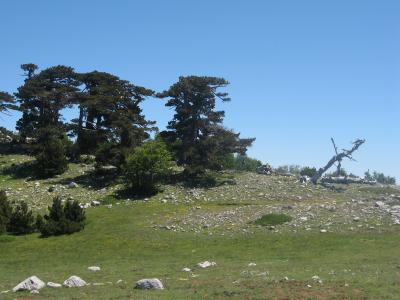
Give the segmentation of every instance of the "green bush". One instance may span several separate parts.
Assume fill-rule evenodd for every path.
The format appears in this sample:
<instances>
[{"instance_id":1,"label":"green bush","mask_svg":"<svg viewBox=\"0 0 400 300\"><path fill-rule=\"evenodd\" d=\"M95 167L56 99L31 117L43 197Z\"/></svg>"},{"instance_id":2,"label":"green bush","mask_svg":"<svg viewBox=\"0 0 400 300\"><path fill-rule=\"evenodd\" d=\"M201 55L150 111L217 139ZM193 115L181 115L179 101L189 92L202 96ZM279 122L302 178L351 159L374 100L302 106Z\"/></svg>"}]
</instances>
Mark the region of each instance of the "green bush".
<instances>
[{"instance_id":1,"label":"green bush","mask_svg":"<svg viewBox=\"0 0 400 300\"><path fill-rule=\"evenodd\" d=\"M0 190L0 234L4 233L8 230L7 229L12 212L12 208L9 201L8 201L6 193L3 189L1 192Z\"/></svg>"},{"instance_id":2,"label":"green bush","mask_svg":"<svg viewBox=\"0 0 400 300\"><path fill-rule=\"evenodd\" d=\"M59 174L61 174L67 170L68 166L67 154L71 146L71 142L67 138L66 134L59 129L54 127L47 127L39 130L36 136L37 142L34 147L34 154L36 158L36 163L38 174L45 177L50 177Z\"/></svg>"},{"instance_id":3,"label":"green bush","mask_svg":"<svg viewBox=\"0 0 400 300\"><path fill-rule=\"evenodd\" d=\"M316 168L314 166L313 168L309 167L305 167L301 169L300 174L302 176L306 176L313 177L317 172Z\"/></svg>"},{"instance_id":4,"label":"green bush","mask_svg":"<svg viewBox=\"0 0 400 300\"><path fill-rule=\"evenodd\" d=\"M239 154L234 157L233 168L236 170L240 171L244 171L255 172L259 166L260 167L262 164L262 162L256 159L251 158L246 155L243 155Z\"/></svg>"},{"instance_id":5,"label":"green bush","mask_svg":"<svg viewBox=\"0 0 400 300\"><path fill-rule=\"evenodd\" d=\"M157 189L156 185L162 181L171 174L174 163L172 157L165 144L159 140L154 140L145 143L141 146L135 148L132 153L128 156L125 166L125 178L130 188L137 193L143 194L154 193Z\"/></svg>"},{"instance_id":6,"label":"green bush","mask_svg":"<svg viewBox=\"0 0 400 300\"><path fill-rule=\"evenodd\" d=\"M282 165L284 166L280 166L275 169L276 172L282 174L289 173L295 175L300 175L301 169L302 168L298 165Z\"/></svg>"},{"instance_id":7,"label":"green bush","mask_svg":"<svg viewBox=\"0 0 400 300\"><path fill-rule=\"evenodd\" d=\"M109 142L105 142L99 146L95 154L95 158L96 164L97 166L112 165L118 167L118 168L122 166L125 161L125 154L126 150L122 148L118 145L115 143Z\"/></svg>"},{"instance_id":8,"label":"green bush","mask_svg":"<svg viewBox=\"0 0 400 300\"><path fill-rule=\"evenodd\" d=\"M273 214L267 214L265 215L253 222L255 225L270 226L279 225L283 224L292 220L292 217L288 215L284 214L277 214L271 213Z\"/></svg>"},{"instance_id":9,"label":"green bush","mask_svg":"<svg viewBox=\"0 0 400 300\"><path fill-rule=\"evenodd\" d=\"M67 234L71 234L79 231L83 229L85 225L86 216L84 211L79 205L78 201L67 202L63 205L60 197L54 197L52 206L47 209L49 209L49 213L43 217L38 215L36 222L37 226L43 237L53 236Z\"/></svg>"},{"instance_id":10,"label":"green bush","mask_svg":"<svg viewBox=\"0 0 400 300\"><path fill-rule=\"evenodd\" d=\"M36 228L35 223L35 219L31 210L30 211L26 202L22 201L17 204L13 209L10 217L8 226L7 231L13 234L19 235L28 234L34 232Z\"/></svg>"}]
</instances>

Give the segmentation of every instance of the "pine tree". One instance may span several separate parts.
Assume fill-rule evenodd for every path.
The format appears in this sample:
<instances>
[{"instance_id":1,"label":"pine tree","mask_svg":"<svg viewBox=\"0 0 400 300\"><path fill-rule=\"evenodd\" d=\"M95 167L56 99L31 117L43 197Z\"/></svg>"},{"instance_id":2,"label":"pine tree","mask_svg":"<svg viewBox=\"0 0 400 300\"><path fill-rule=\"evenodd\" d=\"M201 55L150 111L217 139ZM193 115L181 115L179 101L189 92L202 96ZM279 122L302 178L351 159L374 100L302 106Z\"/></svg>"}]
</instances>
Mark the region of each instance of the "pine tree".
<instances>
[{"instance_id":1,"label":"pine tree","mask_svg":"<svg viewBox=\"0 0 400 300\"><path fill-rule=\"evenodd\" d=\"M168 131L161 134L165 141L169 143L170 147L174 149L179 163L185 166L185 171L189 174L195 175L203 173L207 168L212 169L220 169L223 164L222 162L229 153L238 152L244 154L247 147L251 145L254 139L240 139L239 135L222 127L221 125L225 114L224 111L216 111L215 108L217 98L224 102L231 101L227 93L217 91L221 88L225 87L229 84L224 78L210 77L189 76L187 77L180 77L178 82L173 85L167 90L156 95L161 98L168 98L166 106L175 108L175 115L168 125Z\"/></svg>"}]
</instances>

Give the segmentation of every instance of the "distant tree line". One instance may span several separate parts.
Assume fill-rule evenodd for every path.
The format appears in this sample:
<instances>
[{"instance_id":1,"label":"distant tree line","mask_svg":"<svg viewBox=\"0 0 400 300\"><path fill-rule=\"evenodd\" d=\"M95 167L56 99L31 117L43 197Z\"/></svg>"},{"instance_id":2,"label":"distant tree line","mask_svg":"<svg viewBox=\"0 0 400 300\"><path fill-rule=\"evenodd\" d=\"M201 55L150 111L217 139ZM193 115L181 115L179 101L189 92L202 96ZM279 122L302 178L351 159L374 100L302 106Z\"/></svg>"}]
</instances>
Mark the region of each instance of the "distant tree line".
<instances>
[{"instance_id":1,"label":"distant tree line","mask_svg":"<svg viewBox=\"0 0 400 300\"><path fill-rule=\"evenodd\" d=\"M13 95L0 91L0 112L6 113L10 110L18 110L23 114L16 124L19 143L27 145L26 150L36 157L37 172L40 176L49 177L62 173L67 169L69 161L77 160L82 155L95 155L97 167L112 165L127 176L132 187L140 190L152 187L138 186L142 184L156 183L174 164L183 167L184 178L193 178L204 175L207 170L217 171L229 168L254 169L253 161L244 161L246 150L254 143L254 138L242 139L240 135L222 125L226 112L215 110L217 100L224 102L230 101L229 94L222 90L230 83L223 78L200 76L190 76L182 77L168 89L159 93L147 88L133 84L110 73L95 71L84 73L78 73L71 67L59 65L39 71L38 66L30 63L21 65L25 78L24 82ZM154 121L147 120L142 111L141 103L150 97L165 99L166 107L174 108L175 114L165 130L159 133ZM77 116L67 123L62 116L62 111L67 108L76 108ZM152 131L156 136L156 144L144 145L149 142ZM144 168L152 171L143 172Z\"/></svg>"}]
</instances>

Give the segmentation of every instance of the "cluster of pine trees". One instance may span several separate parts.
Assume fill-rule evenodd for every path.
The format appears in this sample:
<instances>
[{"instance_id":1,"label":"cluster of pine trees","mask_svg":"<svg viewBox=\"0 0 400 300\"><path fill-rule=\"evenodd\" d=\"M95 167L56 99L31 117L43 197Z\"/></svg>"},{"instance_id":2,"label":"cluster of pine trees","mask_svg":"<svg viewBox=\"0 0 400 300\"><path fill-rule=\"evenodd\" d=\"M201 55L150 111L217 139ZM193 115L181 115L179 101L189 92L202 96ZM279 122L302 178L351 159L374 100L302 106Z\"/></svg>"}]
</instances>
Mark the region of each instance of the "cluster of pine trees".
<instances>
[{"instance_id":1,"label":"cluster of pine trees","mask_svg":"<svg viewBox=\"0 0 400 300\"><path fill-rule=\"evenodd\" d=\"M200 76L192 76L182 77L168 89L159 93L147 88L139 86L108 73L95 71L86 73L77 73L73 68L60 65L41 70L34 64L23 64L21 67L26 77L22 86L12 95L0 91L0 111L17 110L23 113L16 126L20 143L31 143L30 151L36 157L38 173L44 176L51 176L65 172L69 160L77 159L81 154L96 154L97 165L114 165L121 171L134 150L149 141L151 132L157 132L156 140L165 144L173 160L184 168L184 172L189 178L204 174L208 170L221 170L228 164L234 153L243 155L255 139L242 139L239 134L227 129L222 125L225 113L215 109L217 99L224 102L231 100L228 94L220 90L230 84L223 78ZM165 99L166 106L174 109L175 113L166 130L159 133L154 121L147 120L140 107L141 103L149 97ZM69 122L63 122L62 109L76 107L77 116ZM150 151L155 147L146 147Z\"/></svg>"}]
</instances>

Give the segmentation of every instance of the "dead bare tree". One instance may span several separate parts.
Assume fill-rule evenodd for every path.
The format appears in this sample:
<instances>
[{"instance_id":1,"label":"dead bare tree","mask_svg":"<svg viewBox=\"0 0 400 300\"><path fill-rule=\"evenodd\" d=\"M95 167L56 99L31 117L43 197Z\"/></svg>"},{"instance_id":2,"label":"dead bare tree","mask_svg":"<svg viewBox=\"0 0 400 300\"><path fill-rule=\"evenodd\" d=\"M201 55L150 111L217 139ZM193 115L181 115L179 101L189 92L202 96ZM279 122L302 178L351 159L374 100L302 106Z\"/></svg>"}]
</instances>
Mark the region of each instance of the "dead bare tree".
<instances>
[{"instance_id":1,"label":"dead bare tree","mask_svg":"<svg viewBox=\"0 0 400 300\"><path fill-rule=\"evenodd\" d=\"M335 149L336 155L330 159L326 165L322 168L319 169L316 174L312 177L311 182L312 180L313 184L317 184L318 181L325 172L337 162L338 162L338 172L340 172L341 162L344 158L347 158L354 161L352 154L355 151L364 143L365 143L365 139L357 139L357 140L353 142L353 146L350 150L342 149L342 152L338 153L337 148L334 142L333 138L331 139Z\"/></svg>"}]
</instances>

